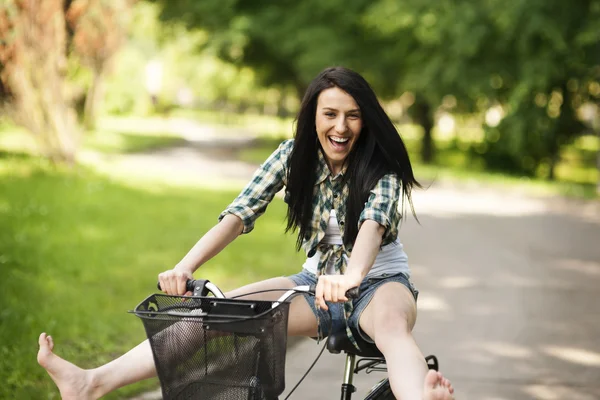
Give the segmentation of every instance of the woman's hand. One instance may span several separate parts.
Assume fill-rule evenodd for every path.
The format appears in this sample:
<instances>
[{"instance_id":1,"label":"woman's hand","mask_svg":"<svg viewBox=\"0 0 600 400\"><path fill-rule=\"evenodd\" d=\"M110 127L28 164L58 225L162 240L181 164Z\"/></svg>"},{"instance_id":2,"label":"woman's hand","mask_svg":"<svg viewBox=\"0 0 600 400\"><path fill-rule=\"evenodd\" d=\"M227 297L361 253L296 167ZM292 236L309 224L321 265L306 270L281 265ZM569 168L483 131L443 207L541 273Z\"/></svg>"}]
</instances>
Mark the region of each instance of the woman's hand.
<instances>
[{"instance_id":1,"label":"woman's hand","mask_svg":"<svg viewBox=\"0 0 600 400\"><path fill-rule=\"evenodd\" d=\"M165 293L171 295L190 295L193 293L186 290L186 286L187 280L193 279L192 273L183 269L177 269L177 267L173 269L163 272L158 275L158 280L160 284L161 290Z\"/></svg>"},{"instance_id":2,"label":"woman's hand","mask_svg":"<svg viewBox=\"0 0 600 400\"><path fill-rule=\"evenodd\" d=\"M316 307L324 310L328 310L326 302L345 302L349 300L345 295L346 291L359 286L362 280L362 277L358 275L321 275L318 279L315 296L315 301Z\"/></svg>"}]
</instances>

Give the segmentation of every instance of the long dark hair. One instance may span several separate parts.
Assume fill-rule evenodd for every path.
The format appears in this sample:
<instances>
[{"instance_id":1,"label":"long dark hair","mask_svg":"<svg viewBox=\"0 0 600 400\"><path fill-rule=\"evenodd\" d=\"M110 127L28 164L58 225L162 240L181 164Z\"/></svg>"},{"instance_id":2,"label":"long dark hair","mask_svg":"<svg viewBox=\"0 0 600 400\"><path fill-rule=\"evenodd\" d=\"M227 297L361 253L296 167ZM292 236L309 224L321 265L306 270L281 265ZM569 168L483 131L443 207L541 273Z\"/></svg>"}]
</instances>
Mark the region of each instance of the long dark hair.
<instances>
[{"instance_id":1,"label":"long dark hair","mask_svg":"<svg viewBox=\"0 0 600 400\"><path fill-rule=\"evenodd\" d=\"M311 82L303 98L300 110L297 116L294 146L289 160L286 195L288 206L286 231L299 229L297 245L299 251L303 240L309 233L313 214L313 196L318 195L314 190L317 177L318 151L323 151L317 137L315 120L318 96L323 90L334 87L338 87L352 96L360 108L363 127L360 135L346 162L347 168L343 178L349 183L349 195L346 205L346 225L343 241L345 245L353 245L358 233L358 219L369 196L370 191L386 173L395 173L402 183L402 211L407 200L415 216L411 195L412 186L421 187L414 176L407 150L398 132L390 119L381 106L372 88L360 74L343 67L332 67L324 70Z\"/></svg>"}]
</instances>

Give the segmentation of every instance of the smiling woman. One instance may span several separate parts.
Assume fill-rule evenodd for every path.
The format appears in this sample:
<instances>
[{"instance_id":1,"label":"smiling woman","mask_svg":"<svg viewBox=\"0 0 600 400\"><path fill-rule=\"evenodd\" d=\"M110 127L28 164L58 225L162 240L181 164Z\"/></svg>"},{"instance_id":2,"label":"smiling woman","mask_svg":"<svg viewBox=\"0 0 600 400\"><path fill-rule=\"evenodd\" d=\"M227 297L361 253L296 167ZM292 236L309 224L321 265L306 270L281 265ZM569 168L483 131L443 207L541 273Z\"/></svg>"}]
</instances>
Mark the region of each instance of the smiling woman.
<instances>
[{"instance_id":1,"label":"smiling woman","mask_svg":"<svg viewBox=\"0 0 600 400\"><path fill-rule=\"evenodd\" d=\"M316 122L316 130L319 141L327 159L328 165L334 175L336 175L340 173L347 158L360 135L363 125L360 110L353 97L338 87L332 87L321 92L317 103Z\"/></svg>"},{"instance_id":2,"label":"smiling woman","mask_svg":"<svg viewBox=\"0 0 600 400\"><path fill-rule=\"evenodd\" d=\"M361 75L344 67L327 68L311 82L303 99L293 140L284 141L258 169L244 189L219 216L219 222L202 237L174 268L159 274L160 287L169 295L186 295L186 282L197 269L219 253L241 234L250 233L278 192L284 188L287 207L287 231L298 232L296 244L307 256L301 272L285 277L278 277L248 285L228 293L227 297L247 296L259 300L276 300L280 295L271 293L274 289L288 289L302 285L316 285L315 299L296 297L290 304L287 334L314 337L344 332L356 348L360 339L376 345L385 356L391 388L395 396L406 400L451 400L453 389L448 380L429 369L411 334L416 318L416 301L418 292L411 282L407 258L397 235L405 199L411 207L411 188L419 185L414 176L407 150L399 134L369 85ZM98 398L118 387L157 375L149 345L146 341L114 361L93 370L82 370L53 353L53 339L44 333L39 338L38 361L48 372L59 388L64 399ZM356 286L362 288L359 297L350 302L345 293ZM171 356L176 360L187 356L175 351Z\"/></svg>"}]
</instances>

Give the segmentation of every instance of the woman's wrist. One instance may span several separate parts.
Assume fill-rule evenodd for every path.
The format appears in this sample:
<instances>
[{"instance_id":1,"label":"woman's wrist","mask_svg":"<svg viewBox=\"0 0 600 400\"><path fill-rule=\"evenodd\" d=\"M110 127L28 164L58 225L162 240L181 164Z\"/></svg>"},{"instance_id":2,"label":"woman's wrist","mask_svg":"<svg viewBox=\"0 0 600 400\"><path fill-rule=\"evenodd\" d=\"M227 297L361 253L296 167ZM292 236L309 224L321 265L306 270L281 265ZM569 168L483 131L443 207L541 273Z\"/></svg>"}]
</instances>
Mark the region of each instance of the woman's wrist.
<instances>
[{"instance_id":1,"label":"woman's wrist","mask_svg":"<svg viewBox=\"0 0 600 400\"><path fill-rule=\"evenodd\" d=\"M366 276L367 275L367 271L360 271L355 268L348 268L345 273L344 275L346 275L351 281L355 282L359 285Z\"/></svg>"},{"instance_id":2,"label":"woman's wrist","mask_svg":"<svg viewBox=\"0 0 600 400\"><path fill-rule=\"evenodd\" d=\"M194 275L193 274L198 267L195 267L180 263L174 267L174 270L179 271L185 273L189 273L190 275Z\"/></svg>"}]
</instances>

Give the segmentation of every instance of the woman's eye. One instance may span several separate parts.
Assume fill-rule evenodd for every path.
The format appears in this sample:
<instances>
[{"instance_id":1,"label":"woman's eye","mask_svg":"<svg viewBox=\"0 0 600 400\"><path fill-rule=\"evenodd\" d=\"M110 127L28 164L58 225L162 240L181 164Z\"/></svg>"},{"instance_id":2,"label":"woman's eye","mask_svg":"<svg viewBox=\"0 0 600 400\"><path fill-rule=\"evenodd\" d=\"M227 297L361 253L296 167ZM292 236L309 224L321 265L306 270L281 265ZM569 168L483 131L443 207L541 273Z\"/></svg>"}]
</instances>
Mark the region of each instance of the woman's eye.
<instances>
[{"instance_id":1,"label":"woman's eye","mask_svg":"<svg viewBox=\"0 0 600 400\"><path fill-rule=\"evenodd\" d=\"M332 112L326 112L325 115L329 117L333 117L336 115Z\"/></svg>"},{"instance_id":2,"label":"woman's eye","mask_svg":"<svg viewBox=\"0 0 600 400\"><path fill-rule=\"evenodd\" d=\"M349 115L348 117L351 119L358 119L361 117L358 115Z\"/></svg>"}]
</instances>

